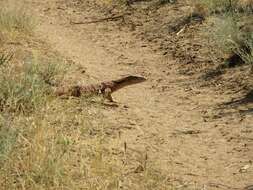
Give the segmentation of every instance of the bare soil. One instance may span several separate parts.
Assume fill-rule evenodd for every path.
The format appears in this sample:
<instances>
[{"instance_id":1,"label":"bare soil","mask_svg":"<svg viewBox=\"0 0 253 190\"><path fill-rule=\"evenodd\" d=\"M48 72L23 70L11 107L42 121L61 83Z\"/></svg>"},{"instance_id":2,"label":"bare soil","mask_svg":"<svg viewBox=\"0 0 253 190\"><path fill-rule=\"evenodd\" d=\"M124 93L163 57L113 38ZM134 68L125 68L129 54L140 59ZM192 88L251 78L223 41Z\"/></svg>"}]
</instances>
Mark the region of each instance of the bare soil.
<instances>
[{"instance_id":1,"label":"bare soil","mask_svg":"<svg viewBox=\"0 0 253 190\"><path fill-rule=\"evenodd\" d=\"M122 146L126 145L130 158L134 161L136 151L147 155L148 162L157 163L158 172L166 175L166 180L175 187L179 189L187 188L192 189L240 189L253 184L253 105L252 94L249 90L251 78L248 74L247 66L225 71L225 75L219 75L219 80L210 79L202 80L198 71L204 71L209 62L202 52L209 53L207 49L200 48L206 45L188 36L196 36L198 27L202 23L196 22L185 30L183 36L174 34L180 30L170 33L158 32L167 30L170 24L190 9L187 4L168 5L150 12L147 11L126 10L122 13L130 12L130 14L118 19L86 24L73 24L78 22L91 21L109 16L122 14L119 9L104 8L91 1L46 0L42 1L26 0L27 5L32 8L40 23L36 31L36 35L64 57L80 67L80 72L69 81L64 82L90 83L118 78L123 75L129 74L145 76L148 80L144 83L123 89L112 95L120 107L103 107L103 121L112 125L113 134L119 134ZM136 174L130 173L125 178L134 178ZM136 6L143 6L141 10L145 10L146 4L136 4ZM135 161L129 163L129 168L133 167ZM239 71L246 71L242 77ZM237 80L243 78L246 82Z\"/></svg>"}]
</instances>

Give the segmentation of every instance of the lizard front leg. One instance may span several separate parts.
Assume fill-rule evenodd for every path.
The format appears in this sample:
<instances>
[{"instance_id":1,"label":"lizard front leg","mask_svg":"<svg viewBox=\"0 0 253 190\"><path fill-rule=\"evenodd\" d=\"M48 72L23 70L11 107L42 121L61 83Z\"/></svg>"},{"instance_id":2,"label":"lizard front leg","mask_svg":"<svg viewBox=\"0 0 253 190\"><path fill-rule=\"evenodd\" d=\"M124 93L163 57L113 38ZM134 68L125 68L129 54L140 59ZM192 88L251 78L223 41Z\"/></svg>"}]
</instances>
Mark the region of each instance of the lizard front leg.
<instances>
[{"instance_id":1,"label":"lizard front leg","mask_svg":"<svg viewBox=\"0 0 253 190\"><path fill-rule=\"evenodd\" d=\"M112 91L111 88L106 88L104 91L104 98L108 99L110 102L114 102L112 96L111 95Z\"/></svg>"}]
</instances>

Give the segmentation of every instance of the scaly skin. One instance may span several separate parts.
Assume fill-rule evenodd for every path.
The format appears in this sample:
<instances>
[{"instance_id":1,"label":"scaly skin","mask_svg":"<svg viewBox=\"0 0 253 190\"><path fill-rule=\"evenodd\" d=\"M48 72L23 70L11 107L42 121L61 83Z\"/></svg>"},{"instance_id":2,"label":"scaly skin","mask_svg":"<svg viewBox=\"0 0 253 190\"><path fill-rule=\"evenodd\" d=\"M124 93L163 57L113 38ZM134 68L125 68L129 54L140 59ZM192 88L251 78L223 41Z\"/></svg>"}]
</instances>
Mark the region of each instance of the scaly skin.
<instances>
[{"instance_id":1,"label":"scaly skin","mask_svg":"<svg viewBox=\"0 0 253 190\"><path fill-rule=\"evenodd\" d=\"M108 99L111 102L113 102L113 99L111 95L114 92L124 87L135 84L143 82L146 80L145 78L137 76L130 76L132 75L128 76L115 80L104 82L98 84L88 85L87 86L77 85L69 87L60 87L55 90L55 94L58 96L70 96L79 97L83 94L95 94L97 95L102 94L104 98Z\"/></svg>"}]
</instances>

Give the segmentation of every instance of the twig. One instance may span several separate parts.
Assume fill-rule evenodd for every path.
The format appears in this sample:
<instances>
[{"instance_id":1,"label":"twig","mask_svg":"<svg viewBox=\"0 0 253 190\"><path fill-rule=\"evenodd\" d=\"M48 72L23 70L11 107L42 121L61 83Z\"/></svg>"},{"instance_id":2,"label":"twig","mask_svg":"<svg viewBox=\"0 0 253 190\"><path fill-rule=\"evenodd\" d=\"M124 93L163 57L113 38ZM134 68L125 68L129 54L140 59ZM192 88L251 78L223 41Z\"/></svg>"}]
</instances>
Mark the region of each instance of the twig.
<instances>
[{"instance_id":1,"label":"twig","mask_svg":"<svg viewBox=\"0 0 253 190\"><path fill-rule=\"evenodd\" d=\"M186 135L190 134L190 135L202 133L201 132L200 130L177 130L176 128L177 133L175 134L182 134Z\"/></svg>"},{"instance_id":2,"label":"twig","mask_svg":"<svg viewBox=\"0 0 253 190\"><path fill-rule=\"evenodd\" d=\"M219 183L208 183L207 185L212 187L213 186L220 188L222 187L232 190L241 190L241 188L233 187L231 187L227 185Z\"/></svg>"},{"instance_id":3,"label":"twig","mask_svg":"<svg viewBox=\"0 0 253 190\"><path fill-rule=\"evenodd\" d=\"M124 14L113 16L102 18L90 21L83 21L85 22L81 21L80 22L70 21L71 24L88 24L102 22L107 21L111 21L116 20L122 18L123 20L125 15L129 15L131 13L126 13Z\"/></svg>"},{"instance_id":4,"label":"twig","mask_svg":"<svg viewBox=\"0 0 253 190\"><path fill-rule=\"evenodd\" d=\"M179 30L176 34L177 35L178 35L184 31L186 27L187 26L183 26L183 28Z\"/></svg>"}]
</instances>

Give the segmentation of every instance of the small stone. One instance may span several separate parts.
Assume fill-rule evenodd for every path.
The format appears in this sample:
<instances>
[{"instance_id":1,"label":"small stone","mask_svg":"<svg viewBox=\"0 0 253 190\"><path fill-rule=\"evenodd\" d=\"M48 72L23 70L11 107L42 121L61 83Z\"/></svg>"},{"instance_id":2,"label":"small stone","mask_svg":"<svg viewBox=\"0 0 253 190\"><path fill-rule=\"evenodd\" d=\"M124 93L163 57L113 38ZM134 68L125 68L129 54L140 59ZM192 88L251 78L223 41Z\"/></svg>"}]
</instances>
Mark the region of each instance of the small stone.
<instances>
[{"instance_id":1,"label":"small stone","mask_svg":"<svg viewBox=\"0 0 253 190\"><path fill-rule=\"evenodd\" d=\"M144 169L142 165L140 165L135 169L134 173L140 173L144 171Z\"/></svg>"}]
</instances>

